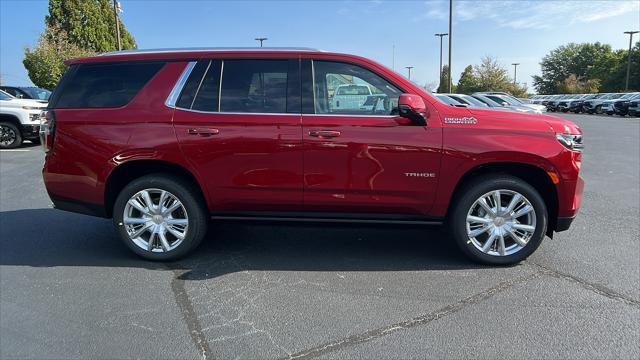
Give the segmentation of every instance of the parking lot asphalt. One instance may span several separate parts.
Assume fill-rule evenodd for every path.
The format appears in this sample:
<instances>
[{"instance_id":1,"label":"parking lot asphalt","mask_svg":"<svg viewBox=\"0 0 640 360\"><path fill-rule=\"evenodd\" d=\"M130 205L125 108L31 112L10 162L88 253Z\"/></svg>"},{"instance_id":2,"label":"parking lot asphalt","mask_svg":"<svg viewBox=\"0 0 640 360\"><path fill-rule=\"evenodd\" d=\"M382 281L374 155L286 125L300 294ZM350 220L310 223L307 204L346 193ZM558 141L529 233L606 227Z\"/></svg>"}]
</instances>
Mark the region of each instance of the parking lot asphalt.
<instances>
[{"instance_id":1,"label":"parking lot asphalt","mask_svg":"<svg viewBox=\"0 0 640 360\"><path fill-rule=\"evenodd\" d=\"M522 264L510 267L482 267L466 261L441 229L416 226L227 222L214 224L206 242L190 257L176 263L160 264L139 260L117 239L109 220L52 210L40 174L44 155L38 146L25 146L18 150L0 152L0 358L298 358L592 358L640 358L640 119L560 114L578 123L586 134L583 173L586 183L583 207L571 229L543 242L538 251Z\"/></svg>"}]
</instances>

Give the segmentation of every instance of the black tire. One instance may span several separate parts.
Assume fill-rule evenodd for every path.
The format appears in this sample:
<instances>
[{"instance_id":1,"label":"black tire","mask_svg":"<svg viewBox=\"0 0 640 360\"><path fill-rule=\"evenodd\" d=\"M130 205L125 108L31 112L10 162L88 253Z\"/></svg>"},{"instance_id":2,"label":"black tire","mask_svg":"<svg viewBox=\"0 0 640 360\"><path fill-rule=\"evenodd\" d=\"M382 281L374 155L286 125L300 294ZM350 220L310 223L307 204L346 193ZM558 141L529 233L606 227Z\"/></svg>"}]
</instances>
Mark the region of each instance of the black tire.
<instances>
[{"instance_id":1,"label":"black tire","mask_svg":"<svg viewBox=\"0 0 640 360\"><path fill-rule=\"evenodd\" d=\"M208 211L204 201L195 187L187 181L175 175L162 173L157 173L144 176L133 181L124 187L116 199L113 210L113 223L121 239L134 253L148 260L159 261L169 261L181 258L196 248L205 237L210 220ZM182 242L173 250L162 252L153 252L143 249L134 243L129 236L123 222L125 207L130 198L143 189L158 189L167 191L176 197L183 205L188 215L188 230Z\"/></svg>"},{"instance_id":2,"label":"black tire","mask_svg":"<svg viewBox=\"0 0 640 360\"><path fill-rule=\"evenodd\" d=\"M22 135L20 131L16 125L11 122L0 122L0 148L5 149L10 149L19 147L23 143Z\"/></svg>"},{"instance_id":3,"label":"black tire","mask_svg":"<svg viewBox=\"0 0 640 360\"><path fill-rule=\"evenodd\" d=\"M538 248L545 236L547 230L548 220L547 208L543 199L533 187L520 178L501 174L497 174L481 177L464 187L454 200L454 206L448 218L448 225L455 242L468 257L478 263L494 265L508 265L517 263L525 259ZM524 196L533 206L536 216L536 227L531 237L524 247L511 255L499 256L487 254L476 248L467 235L466 221L468 212L476 200L489 192L501 189L515 191Z\"/></svg>"}]
</instances>

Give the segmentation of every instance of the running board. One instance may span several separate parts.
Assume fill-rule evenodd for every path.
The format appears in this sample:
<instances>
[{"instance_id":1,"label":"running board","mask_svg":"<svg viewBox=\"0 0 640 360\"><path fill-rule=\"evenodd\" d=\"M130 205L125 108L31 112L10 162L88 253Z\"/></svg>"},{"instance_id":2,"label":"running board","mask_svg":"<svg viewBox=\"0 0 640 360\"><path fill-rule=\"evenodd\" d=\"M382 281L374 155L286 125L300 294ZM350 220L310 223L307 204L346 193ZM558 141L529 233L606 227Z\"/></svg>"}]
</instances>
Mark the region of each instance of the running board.
<instances>
[{"instance_id":1,"label":"running board","mask_svg":"<svg viewBox=\"0 0 640 360\"><path fill-rule=\"evenodd\" d=\"M444 220L437 218L429 218L414 216L410 216L380 215L376 214L370 217L360 217L356 215L346 214L343 216L337 216L333 217L320 214L297 214L297 216L289 216L277 215L272 213L260 214L253 213L237 214L221 213L223 214L212 214L210 219L217 220L240 220L263 221L303 222L340 223L396 224L411 225L442 225Z\"/></svg>"}]
</instances>

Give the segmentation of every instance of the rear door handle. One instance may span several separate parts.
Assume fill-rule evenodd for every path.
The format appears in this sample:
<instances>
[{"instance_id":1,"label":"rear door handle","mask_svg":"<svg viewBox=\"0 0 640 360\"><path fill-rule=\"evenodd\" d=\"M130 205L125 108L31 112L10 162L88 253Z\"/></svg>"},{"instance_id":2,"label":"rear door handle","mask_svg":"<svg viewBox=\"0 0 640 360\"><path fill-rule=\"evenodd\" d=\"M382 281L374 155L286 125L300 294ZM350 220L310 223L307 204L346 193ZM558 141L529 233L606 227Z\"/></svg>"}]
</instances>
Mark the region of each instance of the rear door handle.
<instances>
[{"instance_id":1,"label":"rear door handle","mask_svg":"<svg viewBox=\"0 0 640 360\"><path fill-rule=\"evenodd\" d=\"M310 130L309 132L309 136L316 137L328 138L332 138L341 136L341 132L340 131L326 130Z\"/></svg>"},{"instance_id":2,"label":"rear door handle","mask_svg":"<svg viewBox=\"0 0 640 360\"><path fill-rule=\"evenodd\" d=\"M217 135L221 132L217 129L211 128L192 128L188 129L188 134L191 135L209 136L213 135Z\"/></svg>"}]
</instances>

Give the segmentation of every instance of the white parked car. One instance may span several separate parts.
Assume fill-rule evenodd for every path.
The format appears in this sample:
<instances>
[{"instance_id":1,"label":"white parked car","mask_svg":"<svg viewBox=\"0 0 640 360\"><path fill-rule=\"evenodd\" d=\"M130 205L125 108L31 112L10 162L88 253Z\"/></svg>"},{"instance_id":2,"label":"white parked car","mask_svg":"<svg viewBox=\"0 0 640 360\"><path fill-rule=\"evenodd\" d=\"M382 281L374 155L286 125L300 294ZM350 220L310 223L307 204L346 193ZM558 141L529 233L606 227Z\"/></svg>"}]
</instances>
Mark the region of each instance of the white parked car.
<instances>
[{"instance_id":1,"label":"white parked car","mask_svg":"<svg viewBox=\"0 0 640 360\"><path fill-rule=\"evenodd\" d=\"M29 99L19 99L12 96L5 92L0 91L0 148L5 149L19 147L25 139L30 140L35 142L39 141L39 131L40 123L43 112L46 108L48 104L40 101Z\"/></svg>"},{"instance_id":2,"label":"white parked car","mask_svg":"<svg viewBox=\"0 0 640 360\"><path fill-rule=\"evenodd\" d=\"M340 112L340 110L350 111L357 110L365 110L361 108L372 94L371 90L368 85L350 84L343 84L337 86L331 99L330 105L333 112Z\"/></svg>"}]
</instances>

